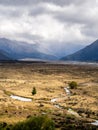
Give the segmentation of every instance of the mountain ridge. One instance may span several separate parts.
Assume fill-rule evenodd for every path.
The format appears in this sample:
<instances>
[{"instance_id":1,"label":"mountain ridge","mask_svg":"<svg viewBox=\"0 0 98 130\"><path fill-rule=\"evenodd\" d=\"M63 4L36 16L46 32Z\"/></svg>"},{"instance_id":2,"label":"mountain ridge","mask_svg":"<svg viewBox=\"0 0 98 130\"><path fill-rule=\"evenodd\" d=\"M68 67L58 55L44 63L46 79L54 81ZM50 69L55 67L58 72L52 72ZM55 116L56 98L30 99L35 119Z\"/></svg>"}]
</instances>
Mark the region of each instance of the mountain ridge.
<instances>
[{"instance_id":1,"label":"mountain ridge","mask_svg":"<svg viewBox=\"0 0 98 130\"><path fill-rule=\"evenodd\" d=\"M98 61L98 39L92 43L91 44L76 52L70 55L66 56L62 58L61 59L61 60L70 61L84 61L89 62L89 61L93 62L94 61Z\"/></svg>"},{"instance_id":2,"label":"mountain ridge","mask_svg":"<svg viewBox=\"0 0 98 130\"><path fill-rule=\"evenodd\" d=\"M47 60L45 59L50 60L52 60L58 58L52 55L43 53L38 50L38 45L36 44L32 44L25 42L18 41L6 39L7 38L0 38L0 50L5 52L9 58L16 60L20 59L31 58L37 58Z\"/></svg>"}]
</instances>

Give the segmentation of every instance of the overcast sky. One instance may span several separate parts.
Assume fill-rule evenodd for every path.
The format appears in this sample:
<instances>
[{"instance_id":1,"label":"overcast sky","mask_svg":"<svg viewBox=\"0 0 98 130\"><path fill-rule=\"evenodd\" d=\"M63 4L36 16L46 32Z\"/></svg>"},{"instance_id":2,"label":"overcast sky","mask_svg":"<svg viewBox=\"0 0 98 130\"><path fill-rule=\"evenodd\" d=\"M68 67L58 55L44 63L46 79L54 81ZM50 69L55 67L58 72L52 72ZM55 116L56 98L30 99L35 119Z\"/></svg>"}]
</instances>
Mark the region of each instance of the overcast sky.
<instances>
[{"instance_id":1,"label":"overcast sky","mask_svg":"<svg viewBox=\"0 0 98 130\"><path fill-rule=\"evenodd\" d=\"M98 4L97 0L0 0L0 37L4 37L12 39L28 41L33 43L34 41L39 42L43 44L47 44L47 46L51 44L56 44L54 45L63 44L68 44L72 43L77 44L82 44L86 45L90 43L98 38Z\"/></svg>"}]
</instances>

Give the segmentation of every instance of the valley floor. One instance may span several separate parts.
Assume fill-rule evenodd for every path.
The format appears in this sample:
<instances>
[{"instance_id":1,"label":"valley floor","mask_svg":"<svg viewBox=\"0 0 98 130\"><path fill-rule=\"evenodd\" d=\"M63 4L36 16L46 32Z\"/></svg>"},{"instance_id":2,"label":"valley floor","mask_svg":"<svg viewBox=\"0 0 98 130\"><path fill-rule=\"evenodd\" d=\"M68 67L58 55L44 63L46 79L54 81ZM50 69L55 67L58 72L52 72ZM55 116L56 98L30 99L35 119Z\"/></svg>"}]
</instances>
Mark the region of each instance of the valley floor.
<instances>
[{"instance_id":1,"label":"valley floor","mask_svg":"<svg viewBox=\"0 0 98 130\"><path fill-rule=\"evenodd\" d=\"M55 121L56 127L60 129L61 125L63 126L65 118L73 118L73 115L78 121L82 121L82 123L90 124L90 122L94 122L94 120L98 120L98 68L97 66L89 65L81 65L63 64L41 63L0 63L0 122L6 122L11 124L20 121L24 120L29 117L33 115L48 115ZM22 101L15 99L11 98L11 95L18 96L31 99L30 101ZM76 81L78 85L77 89L69 89L68 84L72 81ZM37 92L33 97L32 93L33 87L35 87ZM69 96L65 90L65 88L68 88L70 92Z\"/></svg>"}]
</instances>

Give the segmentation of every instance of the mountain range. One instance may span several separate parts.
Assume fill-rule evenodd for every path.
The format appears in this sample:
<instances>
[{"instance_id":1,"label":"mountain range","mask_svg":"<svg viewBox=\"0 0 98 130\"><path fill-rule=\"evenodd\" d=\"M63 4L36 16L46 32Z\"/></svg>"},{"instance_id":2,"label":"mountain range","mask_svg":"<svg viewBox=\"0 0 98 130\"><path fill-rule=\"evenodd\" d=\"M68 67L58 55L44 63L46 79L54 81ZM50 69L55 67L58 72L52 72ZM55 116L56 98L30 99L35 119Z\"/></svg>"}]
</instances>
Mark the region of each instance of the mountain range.
<instances>
[{"instance_id":1,"label":"mountain range","mask_svg":"<svg viewBox=\"0 0 98 130\"><path fill-rule=\"evenodd\" d=\"M4 38L0 38L0 60L10 60L10 59L14 60L18 60L30 58L32 59L33 58L47 60L52 60L57 59L57 57L50 54L45 53L41 52L40 53L39 46L38 44L32 44L24 42L14 41L16 40L11 40Z\"/></svg>"},{"instance_id":2,"label":"mountain range","mask_svg":"<svg viewBox=\"0 0 98 130\"><path fill-rule=\"evenodd\" d=\"M72 54L68 55L67 55L68 53L66 52L66 48L69 48L65 46L64 46L62 52L62 46L58 51L58 55L57 53L57 49L53 47L52 49L54 49L51 51L55 50L55 52L53 53L48 53L48 48L43 49L45 48L39 44L32 44L25 42L18 41L6 39L7 38L0 38L0 60L26 60L24 59L29 60L27 59L32 60L33 59L48 60L57 60L60 56L62 57L64 54L64 50L65 50L65 54L66 54L62 59L61 57L60 60L69 61L87 61L85 62L92 61L90 62L98 61L98 40L97 40L91 44L76 52ZM71 51L72 46L71 44L70 49ZM77 48L78 48L77 50L79 49L79 45ZM56 56L53 55L55 54ZM60 49L60 53L59 51ZM73 50L74 52L74 49ZM45 50L47 51L44 51Z\"/></svg>"},{"instance_id":3,"label":"mountain range","mask_svg":"<svg viewBox=\"0 0 98 130\"><path fill-rule=\"evenodd\" d=\"M96 41L82 49L70 55L66 56L62 58L61 59L61 60L68 61L83 61L90 62L94 62L98 61L98 40L96 40Z\"/></svg>"}]
</instances>

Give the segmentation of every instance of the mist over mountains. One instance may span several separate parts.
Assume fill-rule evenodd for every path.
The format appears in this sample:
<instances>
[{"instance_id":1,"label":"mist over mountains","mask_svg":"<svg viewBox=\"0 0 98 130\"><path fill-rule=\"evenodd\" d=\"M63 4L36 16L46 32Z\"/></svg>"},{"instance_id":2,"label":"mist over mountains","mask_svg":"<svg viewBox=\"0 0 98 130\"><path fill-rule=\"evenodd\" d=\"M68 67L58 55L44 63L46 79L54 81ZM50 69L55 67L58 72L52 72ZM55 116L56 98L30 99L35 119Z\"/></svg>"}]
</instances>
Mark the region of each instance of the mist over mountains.
<instances>
[{"instance_id":1,"label":"mist over mountains","mask_svg":"<svg viewBox=\"0 0 98 130\"><path fill-rule=\"evenodd\" d=\"M53 43L55 44L51 44L51 47L50 45L47 51L51 52L49 53L52 54L58 57L59 60L60 58L66 56L75 52L78 50L82 49L84 46L84 45L72 43L65 43L67 42L63 43L65 42L62 43L58 42L57 44ZM44 50L43 49L43 51L44 51Z\"/></svg>"},{"instance_id":2,"label":"mist over mountains","mask_svg":"<svg viewBox=\"0 0 98 130\"><path fill-rule=\"evenodd\" d=\"M98 35L98 12L98 4L97 0L43 0L22 0L24 1L16 0L1 0L0 3L0 49L4 55L10 58L15 59L28 59L33 58L51 60L55 60L60 59L65 56L70 55L83 48L90 43L97 39Z\"/></svg>"},{"instance_id":3,"label":"mist over mountains","mask_svg":"<svg viewBox=\"0 0 98 130\"><path fill-rule=\"evenodd\" d=\"M5 59L3 60L10 59L16 60L27 59L34 59L32 58L36 59L51 60L56 60L73 52L76 50L79 50L81 47L81 45L78 45L70 44L70 46L65 45L61 46L61 44L59 44L56 46L53 44L52 46L48 47L42 44L38 43L32 44L25 42L24 42L13 40L8 39L4 38L0 38L0 44L1 56L1 60ZM5 56L6 58L2 58Z\"/></svg>"},{"instance_id":4,"label":"mist over mountains","mask_svg":"<svg viewBox=\"0 0 98 130\"><path fill-rule=\"evenodd\" d=\"M96 40L96 41L82 49L78 51L73 54L63 57L61 60L70 61L83 61L90 62L94 62L98 61L98 40Z\"/></svg>"},{"instance_id":5,"label":"mist over mountains","mask_svg":"<svg viewBox=\"0 0 98 130\"><path fill-rule=\"evenodd\" d=\"M61 47L59 43L57 46L54 46L54 43L50 48L46 47L39 43L32 44L25 42L18 41L14 40L10 40L5 38L0 38L0 60L23 60L27 59L32 60L36 59L45 60L58 60L60 59L66 61L89 61L93 62L94 61L98 61L98 40L97 40L91 44L87 46L82 49L79 49L83 47L82 46L74 44L64 44Z\"/></svg>"},{"instance_id":6,"label":"mist over mountains","mask_svg":"<svg viewBox=\"0 0 98 130\"><path fill-rule=\"evenodd\" d=\"M50 54L44 53L39 51L39 46L36 44L30 44L25 42L21 42L7 39L5 38L1 38L0 41L0 45L1 55L0 57L2 57L1 60L6 60L6 58L3 58L4 56L9 58L7 59L18 60L28 58L33 58L42 59L46 59L51 60L56 59L58 58Z\"/></svg>"}]
</instances>

